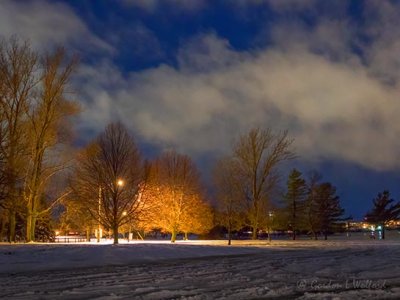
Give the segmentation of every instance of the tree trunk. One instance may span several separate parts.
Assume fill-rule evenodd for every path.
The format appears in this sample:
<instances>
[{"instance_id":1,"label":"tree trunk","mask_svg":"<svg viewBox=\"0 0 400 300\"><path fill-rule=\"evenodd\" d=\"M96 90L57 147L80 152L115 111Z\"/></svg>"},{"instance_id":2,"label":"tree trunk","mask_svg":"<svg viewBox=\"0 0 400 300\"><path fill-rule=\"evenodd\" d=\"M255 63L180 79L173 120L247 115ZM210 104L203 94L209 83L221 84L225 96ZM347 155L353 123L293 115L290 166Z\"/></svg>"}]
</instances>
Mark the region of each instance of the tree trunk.
<instances>
[{"instance_id":1,"label":"tree trunk","mask_svg":"<svg viewBox=\"0 0 400 300\"><path fill-rule=\"evenodd\" d=\"M26 242L30 242L31 240L30 235L31 237L31 214L28 212L26 223Z\"/></svg>"},{"instance_id":2,"label":"tree trunk","mask_svg":"<svg viewBox=\"0 0 400 300\"><path fill-rule=\"evenodd\" d=\"M27 218L27 233L26 231L27 242L34 242L35 240L35 230L37 218L37 216L33 214L29 214Z\"/></svg>"},{"instance_id":3,"label":"tree trunk","mask_svg":"<svg viewBox=\"0 0 400 300\"><path fill-rule=\"evenodd\" d=\"M184 235L184 240L188 240L188 232L185 232Z\"/></svg>"},{"instance_id":4,"label":"tree trunk","mask_svg":"<svg viewBox=\"0 0 400 300\"><path fill-rule=\"evenodd\" d=\"M8 238L8 242L13 243L11 242L15 242L15 237L16 219L16 214L14 210L9 210L9 222Z\"/></svg>"},{"instance_id":5,"label":"tree trunk","mask_svg":"<svg viewBox=\"0 0 400 300\"><path fill-rule=\"evenodd\" d=\"M317 233L314 231L312 231L312 232L314 239L314 240L318 240Z\"/></svg>"},{"instance_id":6,"label":"tree trunk","mask_svg":"<svg viewBox=\"0 0 400 300\"><path fill-rule=\"evenodd\" d=\"M176 236L177 234L175 230L173 230L171 234L171 242L174 243L175 243L176 239Z\"/></svg>"},{"instance_id":7,"label":"tree trunk","mask_svg":"<svg viewBox=\"0 0 400 300\"><path fill-rule=\"evenodd\" d=\"M292 228L293 232L293 240L296 240L296 203L294 200L293 205L293 213L292 218L293 218L292 222L293 224Z\"/></svg>"},{"instance_id":8,"label":"tree trunk","mask_svg":"<svg viewBox=\"0 0 400 300\"><path fill-rule=\"evenodd\" d=\"M328 236L327 232L324 232L324 240L327 240L327 234Z\"/></svg>"},{"instance_id":9,"label":"tree trunk","mask_svg":"<svg viewBox=\"0 0 400 300\"><path fill-rule=\"evenodd\" d=\"M258 235L257 234L257 225L253 225L252 230L253 228L252 233L252 240L257 240Z\"/></svg>"},{"instance_id":10,"label":"tree trunk","mask_svg":"<svg viewBox=\"0 0 400 300\"><path fill-rule=\"evenodd\" d=\"M114 240L113 244L118 244L118 224L114 224L113 228L113 232Z\"/></svg>"},{"instance_id":11,"label":"tree trunk","mask_svg":"<svg viewBox=\"0 0 400 300\"><path fill-rule=\"evenodd\" d=\"M251 223L253 231L252 232L252 240L256 240L258 238L258 234L257 229L258 229L259 221L258 201L254 200L254 207L255 215L252 217L253 219Z\"/></svg>"},{"instance_id":12,"label":"tree trunk","mask_svg":"<svg viewBox=\"0 0 400 300\"><path fill-rule=\"evenodd\" d=\"M91 229L92 228L88 227L86 229L86 241L89 242L90 242L90 233Z\"/></svg>"},{"instance_id":13,"label":"tree trunk","mask_svg":"<svg viewBox=\"0 0 400 300\"><path fill-rule=\"evenodd\" d=\"M386 239L385 238L385 228L383 224L382 226L382 240Z\"/></svg>"},{"instance_id":14,"label":"tree trunk","mask_svg":"<svg viewBox=\"0 0 400 300\"><path fill-rule=\"evenodd\" d=\"M5 230L6 226L6 219L4 214L2 217L1 227L0 234L0 242L3 242L4 241L4 237L6 232Z\"/></svg>"},{"instance_id":15,"label":"tree trunk","mask_svg":"<svg viewBox=\"0 0 400 300\"><path fill-rule=\"evenodd\" d=\"M32 219L31 232L31 240L34 241L35 241L35 235L36 227L37 219L37 215L33 215Z\"/></svg>"},{"instance_id":16,"label":"tree trunk","mask_svg":"<svg viewBox=\"0 0 400 300\"><path fill-rule=\"evenodd\" d=\"M231 231L231 227L229 224L228 229L228 245L231 245L232 234Z\"/></svg>"}]
</instances>

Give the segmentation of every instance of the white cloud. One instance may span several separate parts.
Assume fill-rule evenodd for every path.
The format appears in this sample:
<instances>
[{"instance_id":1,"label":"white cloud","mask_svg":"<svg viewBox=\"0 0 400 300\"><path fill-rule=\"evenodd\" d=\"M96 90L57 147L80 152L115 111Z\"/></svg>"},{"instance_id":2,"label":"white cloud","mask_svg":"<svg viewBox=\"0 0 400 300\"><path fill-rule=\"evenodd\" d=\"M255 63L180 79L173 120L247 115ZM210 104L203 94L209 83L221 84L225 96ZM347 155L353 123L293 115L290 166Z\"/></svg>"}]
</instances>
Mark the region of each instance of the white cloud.
<instances>
[{"instance_id":1,"label":"white cloud","mask_svg":"<svg viewBox=\"0 0 400 300\"><path fill-rule=\"evenodd\" d=\"M132 127L148 141L169 146L174 145L183 150L196 155L219 151L226 151L237 133L255 125L269 126L277 130L288 128L296 138L296 147L303 159L338 159L352 162L374 169L390 169L399 166L398 158L400 146L397 136L400 132L400 126L393 123L399 113L400 106L396 99L397 87L387 86L369 74L369 69L361 64L349 54L341 61L335 61L321 55L314 54L306 47L276 48L253 53L239 53L231 49L228 42L213 35L206 35L192 41L180 51L178 70L166 65L131 75L126 81L122 79L112 98L120 116L128 126Z\"/></svg>"},{"instance_id":2,"label":"white cloud","mask_svg":"<svg viewBox=\"0 0 400 300\"><path fill-rule=\"evenodd\" d=\"M97 132L103 130L108 123L113 121L118 117L116 100L114 96L115 90L119 88L124 80L117 67L107 60L100 60L94 65L81 65L73 79L73 86L77 88L76 94L78 95L78 99L82 99L81 103L83 111L81 119L80 129L91 131L95 130Z\"/></svg>"},{"instance_id":3,"label":"white cloud","mask_svg":"<svg viewBox=\"0 0 400 300\"><path fill-rule=\"evenodd\" d=\"M400 48L400 21L399 17L400 13L400 3L392 1L375 1L369 0L364 13L364 19L370 22L366 22L366 28L364 33L367 39L366 41L360 41L372 74L379 76L382 81L390 83L399 81L400 77L400 58L399 54Z\"/></svg>"},{"instance_id":4,"label":"white cloud","mask_svg":"<svg viewBox=\"0 0 400 300\"><path fill-rule=\"evenodd\" d=\"M12 35L16 35L23 39L29 39L34 47L40 49L48 47L50 45L62 45L71 46L77 49L94 50L113 51L111 46L91 33L85 24L73 11L69 6L58 2L52 2L40 0L36 1L16 1L4 0L0 2L0 35L7 37Z\"/></svg>"},{"instance_id":5,"label":"white cloud","mask_svg":"<svg viewBox=\"0 0 400 300\"><path fill-rule=\"evenodd\" d=\"M399 168L400 163L397 159L400 153L400 124L395 123L400 111L398 96L400 89L399 83L398 39L400 32L397 19L393 16L392 11L400 12L399 7L389 2L379 8L373 0L364 14L371 20L364 33L371 39L368 44L357 39L360 29L354 28L349 20L321 17L311 30L298 21L288 20L278 24L271 34L273 47L249 51L235 51L227 41L211 33L201 35L186 42L178 53L177 68L165 65L123 76L118 67L105 58L92 65L82 65L75 82L86 109L81 118L81 128L102 130L107 122L119 118L148 142L168 147L175 146L184 151L197 155L227 151L230 147L233 138L239 133L255 125L268 126L276 130L288 128L296 140L295 144L300 155L306 160L330 159L347 161L377 170ZM84 22L66 5L42 1L22 2L1 1L0 6L0 35L18 34L29 38L38 46L53 43L66 43L74 47L88 45L93 48L109 49L109 45L90 32ZM355 42L363 51L363 56L355 55L353 49ZM312 1L305 1L301 9L312 9L309 5ZM146 1L147 5L159 5L158 1ZM289 8L276 7L282 11ZM145 28L142 35L147 36Z\"/></svg>"}]
</instances>

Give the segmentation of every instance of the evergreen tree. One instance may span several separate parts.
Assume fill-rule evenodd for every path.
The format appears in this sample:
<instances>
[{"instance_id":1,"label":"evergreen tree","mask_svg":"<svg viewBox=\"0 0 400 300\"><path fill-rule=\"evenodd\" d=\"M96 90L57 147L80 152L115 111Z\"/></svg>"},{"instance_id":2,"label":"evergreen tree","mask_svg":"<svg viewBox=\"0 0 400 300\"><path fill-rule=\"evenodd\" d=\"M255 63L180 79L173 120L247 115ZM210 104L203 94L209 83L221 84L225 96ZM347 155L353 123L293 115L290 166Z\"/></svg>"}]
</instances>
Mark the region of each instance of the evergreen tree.
<instances>
[{"instance_id":1,"label":"evergreen tree","mask_svg":"<svg viewBox=\"0 0 400 300\"><path fill-rule=\"evenodd\" d=\"M372 210L366 214L366 220L377 225L382 227L382 239L386 238L385 237L385 225L391 220L395 220L399 219L400 215L400 202L393 204L394 200L390 198L390 193L386 190L382 193L378 193L377 197L373 201L374 206Z\"/></svg>"},{"instance_id":2,"label":"evergreen tree","mask_svg":"<svg viewBox=\"0 0 400 300\"><path fill-rule=\"evenodd\" d=\"M320 184L316 186L313 205L313 209L316 213L316 224L318 228L324 235L324 239L327 240L327 236L328 232L332 229L333 225L337 222L344 213L344 209L340 205L339 196L336 195L336 189L330 182L326 182Z\"/></svg>"},{"instance_id":3,"label":"evergreen tree","mask_svg":"<svg viewBox=\"0 0 400 300\"><path fill-rule=\"evenodd\" d=\"M318 211L318 207L316 199L317 188L322 177L318 172L314 171L310 173L308 185L308 194L305 203L305 210L304 214L306 227L312 233L315 240L317 239L317 233L319 225Z\"/></svg>"},{"instance_id":4,"label":"evergreen tree","mask_svg":"<svg viewBox=\"0 0 400 300\"><path fill-rule=\"evenodd\" d=\"M304 211L304 207L307 193L307 188L305 180L301 177L302 173L295 169L293 169L289 175L287 183L287 192L283 200L286 202L285 212L286 210L287 223L293 232L293 240L297 239L296 238L296 231L298 230L300 218L301 218Z\"/></svg>"}]
</instances>

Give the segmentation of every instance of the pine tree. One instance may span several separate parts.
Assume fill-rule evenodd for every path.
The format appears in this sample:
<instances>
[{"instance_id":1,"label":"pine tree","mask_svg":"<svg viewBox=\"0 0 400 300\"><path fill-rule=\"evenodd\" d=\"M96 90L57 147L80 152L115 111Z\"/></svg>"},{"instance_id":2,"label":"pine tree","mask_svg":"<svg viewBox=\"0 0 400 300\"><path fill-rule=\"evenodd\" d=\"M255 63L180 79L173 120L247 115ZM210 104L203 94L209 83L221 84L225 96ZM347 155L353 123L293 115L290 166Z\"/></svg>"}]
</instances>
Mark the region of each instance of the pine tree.
<instances>
[{"instance_id":1,"label":"pine tree","mask_svg":"<svg viewBox=\"0 0 400 300\"><path fill-rule=\"evenodd\" d=\"M387 222L391 220L395 220L399 219L400 215L400 202L393 204L394 200L390 198L390 192L386 190L382 193L378 193L377 197L373 201L374 206L372 210L366 214L366 220L377 225L382 227L382 239L386 238L385 237L385 225L387 225Z\"/></svg>"},{"instance_id":2,"label":"pine tree","mask_svg":"<svg viewBox=\"0 0 400 300\"><path fill-rule=\"evenodd\" d=\"M337 222L344 213L344 209L340 205L339 196L336 195L336 188L329 182L319 184L316 188L315 193L314 203L316 210L317 215L316 216L317 224L319 229L324 235L324 239L327 240L327 236L328 232L332 229L333 225Z\"/></svg>"},{"instance_id":3,"label":"pine tree","mask_svg":"<svg viewBox=\"0 0 400 300\"><path fill-rule=\"evenodd\" d=\"M305 201L307 193L307 188L305 180L301 177L302 173L295 169L293 169L289 175L287 183L287 188L288 190L283 200L286 202L286 209L287 223L293 232L293 240L297 239L296 238L296 232L299 227L299 221L302 216L304 209Z\"/></svg>"}]
</instances>

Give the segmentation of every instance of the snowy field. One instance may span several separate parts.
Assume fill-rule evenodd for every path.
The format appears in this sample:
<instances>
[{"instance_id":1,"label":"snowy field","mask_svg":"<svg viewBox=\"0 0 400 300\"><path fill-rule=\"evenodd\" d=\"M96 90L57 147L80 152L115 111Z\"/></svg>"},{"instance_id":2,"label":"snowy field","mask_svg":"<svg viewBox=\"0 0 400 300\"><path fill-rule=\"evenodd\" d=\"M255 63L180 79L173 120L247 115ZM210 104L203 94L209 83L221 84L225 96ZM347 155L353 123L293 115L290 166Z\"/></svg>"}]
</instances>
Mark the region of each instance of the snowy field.
<instances>
[{"instance_id":1,"label":"snowy field","mask_svg":"<svg viewBox=\"0 0 400 300\"><path fill-rule=\"evenodd\" d=\"M232 247L225 246L226 241L180 241L175 244L160 241L124 243L116 246L103 244L58 244L0 245L0 298L5 299L400 299L400 240L382 240L354 240L310 241L312 240L292 241L235 241Z\"/></svg>"}]
</instances>

